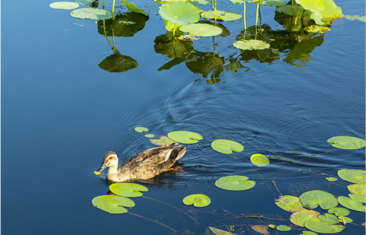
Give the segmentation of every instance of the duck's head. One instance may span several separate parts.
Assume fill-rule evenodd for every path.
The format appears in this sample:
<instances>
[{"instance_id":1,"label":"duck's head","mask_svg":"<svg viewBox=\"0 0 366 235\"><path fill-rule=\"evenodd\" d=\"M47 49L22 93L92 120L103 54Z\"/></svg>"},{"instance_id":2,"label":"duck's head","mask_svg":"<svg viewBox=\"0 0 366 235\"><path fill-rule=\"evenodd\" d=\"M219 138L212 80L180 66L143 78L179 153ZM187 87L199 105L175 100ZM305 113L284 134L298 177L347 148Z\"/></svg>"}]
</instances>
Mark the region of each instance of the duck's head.
<instances>
[{"instance_id":1,"label":"duck's head","mask_svg":"<svg viewBox=\"0 0 366 235\"><path fill-rule=\"evenodd\" d=\"M104 155L102 164L101 165L98 170L94 171L94 174L97 175L101 174L107 167L118 167L118 158L116 153L112 151L109 151Z\"/></svg>"}]
</instances>

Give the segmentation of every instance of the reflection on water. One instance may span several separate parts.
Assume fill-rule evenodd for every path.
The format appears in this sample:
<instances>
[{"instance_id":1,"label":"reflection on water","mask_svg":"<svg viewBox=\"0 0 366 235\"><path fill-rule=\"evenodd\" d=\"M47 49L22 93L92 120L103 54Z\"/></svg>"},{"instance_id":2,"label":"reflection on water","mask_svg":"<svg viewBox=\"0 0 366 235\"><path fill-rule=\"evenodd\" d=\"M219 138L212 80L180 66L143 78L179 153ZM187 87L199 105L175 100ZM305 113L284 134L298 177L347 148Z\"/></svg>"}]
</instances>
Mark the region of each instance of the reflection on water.
<instances>
[{"instance_id":1,"label":"reflection on water","mask_svg":"<svg viewBox=\"0 0 366 235\"><path fill-rule=\"evenodd\" d=\"M137 61L132 58L131 57L120 54L118 50L115 49L115 50L114 54L107 57L102 61L99 65L100 68L109 72L125 72L134 68L138 67L138 65Z\"/></svg>"}]
</instances>

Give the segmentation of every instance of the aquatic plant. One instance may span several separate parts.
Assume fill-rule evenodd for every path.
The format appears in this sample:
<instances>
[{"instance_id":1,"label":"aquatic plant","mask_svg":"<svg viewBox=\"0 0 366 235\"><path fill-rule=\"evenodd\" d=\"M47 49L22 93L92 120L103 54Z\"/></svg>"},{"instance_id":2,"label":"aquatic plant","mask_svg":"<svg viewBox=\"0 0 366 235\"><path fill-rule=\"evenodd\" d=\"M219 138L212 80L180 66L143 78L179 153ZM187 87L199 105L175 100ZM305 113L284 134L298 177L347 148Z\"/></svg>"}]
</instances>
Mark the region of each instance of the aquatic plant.
<instances>
[{"instance_id":1,"label":"aquatic plant","mask_svg":"<svg viewBox=\"0 0 366 235\"><path fill-rule=\"evenodd\" d=\"M130 208L135 206L135 203L130 199L126 197L113 195L102 195L104 196L99 196L93 199L92 202L93 205L98 208L109 213L115 214L119 214L126 213L129 211L124 207L130 207Z\"/></svg>"},{"instance_id":2,"label":"aquatic plant","mask_svg":"<svg viewBox=\"0 0 366 235\"><path fill-rule=\"evenodd\" d=\"M127 197L140 197L143 195L140 191L145 192L149 190L144 186L138 184L132 183L114 183L109 186L110 191L117 195Z\"/></svg>"},{"instance_id":3,"label":"aquatic plant","mask_svg":"<svg viewBox=\"0 0 366 235\"><path fill-rule=\"evenodd\" d=\"M140 133L145 132L149 131L148 130L147 128L143 127L137 127L136 126L135 131Z\"/></svg>"},{"instance_id":4,"label":"aquatic plant","mask_svg":"<svg viewBox=\"0 0 366 235\"><path fill-rule=\"evenodd\" d=\"M197 143L200 140L204 138L199 134L194 132L186 131L176 131L168 133L168 137L173 140L180 143L189 144Z\"/></svg>"},{"instance_id":5,"label":"aquatic plant","mask_svg":"<svg viewBox=\"0 0 366 235\"><path fill-rule=\"evenodd\" d=\"M317 23L315 24L322 25L326 24L329 25L334 19L341 18L342 16L342 12L341 8L336 5L333 0L296 0L296 2L302 6L305 9L311 12L310 17Z\"/></svg>"},{"instance_id":6,"label":"aquatic plant","mask_svg":"<svg viewBox=\"0 0 366 235\"><path fill-rule=\"evenodd\" d=\"M251 162L255 165L259 167L261 167L269 165L270 161L269 160L265 155L259 154L253 154L250 159Z\"/></svg>"},{"instance_id":7,"label":"aquatic plant","mask_svg":"<svg viewBox=\"0 0 366 235\"><path fill-rule=\"evenodd\" d=\"M192 205L192 204L196 207L204 207L208 206L211 202L211 199L207 196L203 194L194 194L187 196L183 199L183 203L186 205Z\"/></svg>"},{"instance_id":8,"label":"aquatic plant","mask_svg":"<svg viewBox=\"0 0 366 235\"><path fill-rule=\"evenodd\" d=\"M222 189L234 191L248 190L254 187L256 183L255 181L248 180L249 178L245 176L235 175L230 175L232 176L227 176L219 178L215 183L216 186Z\"/></svg>"},{"instance_id":9,"label":"aquatic plant","mask_svg":"<svg viewBox=\"0 0 366 235\"><path fill-rule=\"evenodd\" d=\"M336 136L327 140L328 143L332 143L332 146L336 148L352 150L363 148L366 146L366 141L363 139L357 137L345 136Z\"/></svg>"},{"instance_id":10,"label":"aquatic plant","mask_svg":"<svg viewBox=\"0 0 366 235\"><path fill-rule=\"evenodd\" d=\"M317 208L319 205L322 209L326 210L337 206L338 202L336 198L331 194L327 192L319 190L312 190L314 191L309 191L302 194L299 196L301 202L306 208L313 209Z\"/></svg>"},{"instance_id":11,"label":"aquatic plant","mask_svg":"<svg viewBox=\"0 0 366 235\"><path fill-rule=\"evenodd\" d=\"M211 143L212 148L217 151L226 154L232 154L233 151L237 152L241 152L244 150L244 146L237 142L231 140L223 139L219 139L214 141Z\"/></svg>"},{"instance_id":12,"label":"aquatic plant","mask_svg":"<svg viewBox=\"0 0 366 235\"><path fill-rule=\"evenodd\" d=\"M342 179L349 182L354 183L365 183L366 181L366 175L365 177L366 172L364 170L348 169L343 169L338 171L338 176Z\"/></svg>"},{"instance_id":13,"label":"aquatic plant","mask_svg":"<svg viewBox=\"0 0 366 235\"><path fill-rule=\"evenodd\" d=\"M63 9L67 10L74 9L80 6L78 5L80 4L73 2L54 2L49 5L49 7L50 7L54 9Z\"/></svg>"}]
</instances>

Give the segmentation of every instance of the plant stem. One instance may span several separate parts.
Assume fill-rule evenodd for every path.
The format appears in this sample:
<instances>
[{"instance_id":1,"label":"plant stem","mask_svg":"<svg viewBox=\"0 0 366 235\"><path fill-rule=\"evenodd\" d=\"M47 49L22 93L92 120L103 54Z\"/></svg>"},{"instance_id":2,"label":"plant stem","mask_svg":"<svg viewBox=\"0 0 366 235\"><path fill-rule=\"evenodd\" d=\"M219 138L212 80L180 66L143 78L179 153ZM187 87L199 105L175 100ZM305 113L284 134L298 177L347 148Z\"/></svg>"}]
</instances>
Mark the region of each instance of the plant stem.
<instances>
[{"instance_id":1,"label":"plant stem","mask_svg":"<svg viewBox=\"0 0 366 235\"><path fill-rule=\"evenodd\" d=\"M115 0L113 0L112 13L113 18L114 20L114 16L115 4ZM104 1L105 0L103 0L103 1Z\"/></svg>"},{"instance_id":2,"label":"plant stem","mask_svg":"<svg viewBox=\"0 0 366 235\"><path fill-rule=\"evenodd\" d=\"M257 4L256 19L255 29L256 33L255 40L257 39L257 31L258 17L258 13L260 4Z\"/></svg>"},{"instance_id":3,"label":"plant stem","mask_svg":"<svg viewBox=\"0 0 366 235\"><path fill-rule=\"evenodd\" d=\"M173 40L175 36L175 34L176 24L174 24L173 31Z\"/></svg>"},{"instance_id":4,"label":"plant stem","mask_svg":"<svg viewBox=\"0 0 366 235\"><path fill-rule=\"evenodd\" d=\"M214 7L215 19L215 26L216 24L217 17L216 14L217 14L216 11L216 0L215 1Z\"/></svg>"},{"instance_id":5,"label":"plant stem","mask_svg":"<svg viewBox=\"0 0 366 235\"><path fill-rule=\"evenodd\" d=\"M152 221L152 222L157 223L167 228L173 230L171 231L177 232L177 231L171 228L170 227L159 222L145 217L141 216L140 215L129 212L126 213L128 213L136 216L142 218Z\"/></svg>"},{"instance_id":6,"label":"plant stem","mask_svg":"<svg viewBox=\"0 0 366 235\"><path fill-rule=\"evenodd\" d=\"M244 20L244 26L246 32L246 2L244 2L244 14L243 12Z\"/></svg>"},{"instance_id":7,"label":"plant stem","mask_svg":"<svg viewBox=\"0 0 366 235\"><path fill-rule=\"evenodd\" d=\"M103 0L103 10L105 7L105 0Z\"/></svg>"}]
</instances>

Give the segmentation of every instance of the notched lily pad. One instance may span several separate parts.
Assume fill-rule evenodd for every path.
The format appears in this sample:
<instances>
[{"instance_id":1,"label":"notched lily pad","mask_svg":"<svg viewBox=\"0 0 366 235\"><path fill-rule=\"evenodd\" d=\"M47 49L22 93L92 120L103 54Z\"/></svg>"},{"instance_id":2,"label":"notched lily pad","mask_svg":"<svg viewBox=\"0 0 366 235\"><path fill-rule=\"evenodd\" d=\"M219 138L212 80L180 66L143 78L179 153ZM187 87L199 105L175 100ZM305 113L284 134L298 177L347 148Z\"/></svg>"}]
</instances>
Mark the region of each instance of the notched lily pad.
<instances>
[{"instance_id":1,"label":"notched lily pad","mask_svg":"<svg viewBox=\"0 0 366 235\"><path fill-rule=\"evenodd\" d=\"M314 209L318 207L318 204L322 209L326 210L337 206L338 202L336 198L331 194L327 192L319 190L312 190L314 191L309 191L304 193L299 197L301 202L305 207L310 209Z\"/></svg>"},{"instance_id":2,"label":"notched lily pad","mask_svg":"<svg viewBox=\"0 0 366 235\"><path fill-rule=\"evenodd\" d=\"M352 183L365 183L366 179L365 178L365 174L366 172L362 170L347 169L343 169L338 171L338 176L342 179Z\"/></svg>"},{"instance_id":3,"label":"notched lily pad","mask_svg":"<svg viewBox=\"0 0 366 235\"><path fill-rule=\"evenodd\" d=\"M110 191L117 195L127 197L139 197L143 195L140 191L148 191L148 189L144 186L138 184L132 183L114 183L109 186Z\"/></svg>"},{"instance_id":4,"label":"notched lily pad","mask_svg":"<svg viewBox=\"0 0 366 235\"><path fill-rule=\"evenodd\" d=\"M94 8L81 8L79 9L73 10L70 14L72 17L84 19L101 20L109 19L112 18L112 11L102 9Z\"/></svg>"},{"instance_id":5,"label":"notched lily pad","mask_svg":"<svg viewBox=\"0 0 366 235\"><path fill-rule=\"evenodd\" d=\"M337 207L333 208L332 208L328 210L328 213L332 213L336 215L337 216L347 216L351 213L350 212L348 209Z\"/></svg>"},{"instance_id":6,"label":"notched lily pad","mask_svg":"<svg viewBox=\"0 0 366 235\"><path fill-rule=\"evenodd\" d=\"M362 203L362 202L357 201L348 197L347 197L342 196L338 197L338 200L341 205L349 209L361 212L366 212L366 208Z\"/></svg>"},{"instance_id":7,"label":"notched lily pad","mask_svg":"<svg viewBox=\"0 0 366 235\"><path fill-rule=\"evenodd\" d=\"M241 14L230 12L223 11L217 10L216 11L216 18L217 20L228 21L233 21L237 20L241 18ZM201 15L203 18L210 19L215 19L215 12L212 10L208 11L205 11L201 13Z\"/></svg>"},{"instance_id":8,"label":"notched lily pad","mask_svg":"<svg viewBox=\"0 0 366 235\"><path fill-rule=\"evenodd\" d=\"M290 219L290 220L292 223L301 227L303 227L305 226L305 222L309 220L309 219L316 218L319 214L318 212L311 210L302 210L294 212L291 216Z\"/></svg>"},{"instance_id":9,"label":"notched lily pad","mask_svg":"<svg viewBox=\"0 0 366 235\"><path fill-rule=\"evenodd\" d=\"M265 42L264 41L251 39L252 40L248 40L242 41L244 40L236 41L237 42L233 43L233 46L239 49L246 50L261 50L268 49L270 46L271 45Z\"/></svg>"},{"instance_id":10,"label":"notched lily pad","mask_svg":"<svg viewBox=\"0 0 366 235\"><path fill-rule=\"evenodd\" d=\"M161 146L168 146L174 143L174 141L168 137L166 136L161 136L160 139L150 139L150 142L153 144Z\"/></svg>"},{"instance_id":11,"label":"notched lily pad","mask_svg":"<svg viewBox=\"0 0 366 235\"><path fill-rule=\"evenodd\" d=\"M140 133L145 132L149 131L148 130L147 128L143 127L137 127L136 126L135 131Z\"/></svg>"},{"instance_id":12,"label":"notched lily pad","mask_svg":"<svg viewBox=\"0 0 366 235\"><path fill-rule=\"evenodd\" d=\"M177 142L181 143L190 144L195 143L204 138L199 134L194 132L184 131L176 131L168 133L168 137L173 140Z\"/></svg>"},{"instance_id":13,"label":"notched lily pad","mask_svg":"<svg viewBox=\"0 0 366 235\"><path fill-rule=\"evenodd\" d=\"M347 223L352 223L353 221L351 218L343 216L340 216L339 218L339 222L344 223L344 222Z\"/></svg>"},{"instance_id":14,"label":"notched lily pad","mask_svg":"<svg viewBox=\"0 0 366 235\"><path fill-rule=\"evenodd\" d=\"M213 25L202 23L194 23L196 24L191 24L187 26L184 26L178 29L183 32L189 33L196 36L205 37L215 36L220 34L222 33L222 29L219 27Z\"/></svg>"},{"instance_id":15,"label":"notched lily pad","mask_svg":"<svg viewBox=\"0 0 366 235\"><path fill-rule=\"evenodd\" d=\"M305 227L308 229L318 233L338 233L344 230L345 227L342 225L338 225L327 223L322 221L318 218L314 218L309 220L305 223Z\"/></svg>"},{"instance_id":16,"label":"notched lily pad","mask_svg":"<svg viewBox=\"0 0 366 235\"><path fill-rule=\"evenodd\" d=\"M54 9L63 9L67 10L74 9L80 6L78 5L80 4L73 2L54 2L55 3L51 3L49 6Z\"/></svg>"},{"instance_id":17,"label":"notched lily pad","mask_svg":"<svg viewBox=\"0 0 366 235\"><path fill-rule=\"evenodd\" d=\"M354 200L357 201L364 203L366 203L366 197L365 195L349 194L348 195L349 197Z\"/></svg>"},{"instance_id":18,"label":"notched lily pad","mask_svg":"<svg viewBox=\"0 0 366 235\"><path fill-rule=\"evenodd\" d=\"M253 154L250 159L251 162L255 165L259 167L265 166L269 165L270 161L269 160L265 155L259 154Z\"/></svg>"},{"instance_id":19,"label":"notched lily pad","mask_svg":"<svg viewBox=\"0 0 366 235\"><path fill-rule=\"evenodd\" d=\"M363 195L363 197L366 193L366 184L355 184L351 185L347 186L347 187L351 193L359 195Z\"/></svg>"},{"instance_id":20,"label":"notched lily pad","mask_svg":"<svg viewBox=\"0 0 366 235\"><path fill-rule=\"evenodd\" d=\"M235 191L246 190L254 187L256 183L255 181L248 180L249 178L245 176L235 175L230 175L232 176L228 176L222 177L215 182L215 185L218 187L222 189Z\"/></svg>"},{"instance_id":21,"label":"notched lily pad","mask_svg":"<svg viewBox=\"0 0 366 235\"><path fill-rule=\"evenodd\" d=\"M288 195L281 196L281 197L275 201L276 205L285 210L290 212L294 212L298 211L303 210L305 209L300 201L301 200L297 197Z\"/></svg>"},{"instance_id":22,"label":"notched lily pad","mask_svg":"<svg viewBox=\"0 0 366 235\"><path fill-rule=\"evenodd\" d=\"M183 203L186 205L192 205L192 204L196 207L203 207L208 206L211 202L210 198L207 196L203 194L194 194L187 196L183 199Z\"/></svg>"},{"instance_id":23,"label":"notched lily pad","mask_svg":"<svg viewBox=\"0 0 366 235\"><path fill-rule=\"evenodd\" d=\"M333 224L338 223L338 219L337 216L334 215L329 213L327 213L323 215L319 215L318 217L320 220L324 222Z\"/></svg>"},{"instance_id":24,"label":"notched lily pad","mask_svg":"<svg viewBox=\"0 0 366 235\"><path fill-rule=\"evenodd\" d=\"M220 139L213 141L211 144L212 148L217 151L226 154L232 154L233 151L238 152L240 152L244 150L244 146L239 143L231 140L221 139Z\"/></svg>"},{"instance_id":25,"label":"notched lily pad","mask_svg":"<svg viewBox=\"0 0 366 235\"><path fill-rule=\"evenodd\" d=\"M285 225L280 225L275 228L279 231L290 231L291 229L292 228Z\"/></svg>"},{"instance_id":26,"label":"notched lily pad","mask_svg":"<svg viewBox=\"0 0 366 235\"><path fill-rule=\"evenodd\" d=\"M364 148L366 145L366 141L363 139L355 137L347 136L335 136L337 137L333 137L327 140L328 143L332 143L332 146L336 148L351 150L354 150Z\"/></svg>"},{"instance_id":27,"label":"notched lily pad","mask_svg":"<svg viewBox=\"0 0 366 235\"><path fill-rule=\"evenodd\" d=\"M135 203L130 199L125 197L113 195L105 195L96 197L92 200L92 204L96 207L109 213L116 214L120 214L129 212L123 207L134 207Z\"/></svg>"},{"instance_id":28,"label":"notched lily pad","mask_svg":"<svg viewBox=\"0 0 366 235\"><path fill-rule=\"evenodd\" d=\"M308 32L315 33L325 33L329 31L330 31L332 30L328 27L317 25L310 25L312 26L305 27L304 30Z\"/></svg>"},{"instance_id":29,"label":"notched lily pad","mask_svg":"<svg viewBox=\"0 0 366 235\"><path fill-rule=\"evenodd\" d=\"M338 179L334 177L327 177L326 179L331 182L337 181Z\"/></svg>"},{"instance_id":30,"label":"notched lily pad","mask_svg":"<svg viewBox=\"0 0 366 235\"><path fill-rule=\"evenodd\" d=\"M316 235L318 234L311 231L301 231L303 232L299 235Z\"/></svg>"}]
</instances>

